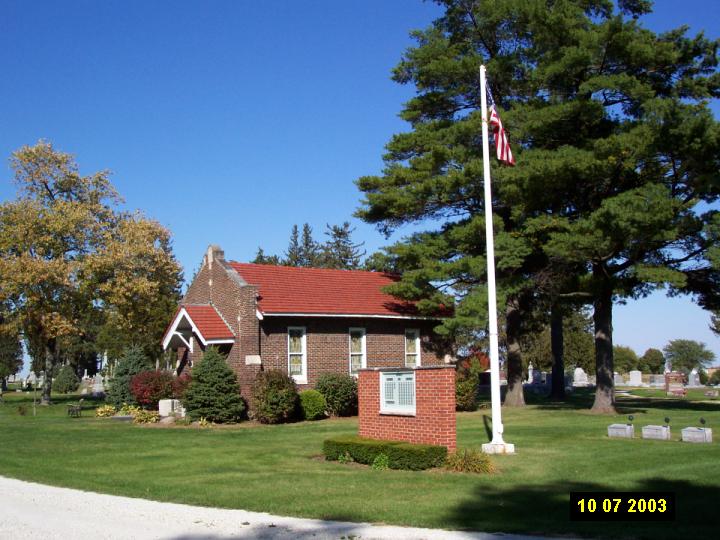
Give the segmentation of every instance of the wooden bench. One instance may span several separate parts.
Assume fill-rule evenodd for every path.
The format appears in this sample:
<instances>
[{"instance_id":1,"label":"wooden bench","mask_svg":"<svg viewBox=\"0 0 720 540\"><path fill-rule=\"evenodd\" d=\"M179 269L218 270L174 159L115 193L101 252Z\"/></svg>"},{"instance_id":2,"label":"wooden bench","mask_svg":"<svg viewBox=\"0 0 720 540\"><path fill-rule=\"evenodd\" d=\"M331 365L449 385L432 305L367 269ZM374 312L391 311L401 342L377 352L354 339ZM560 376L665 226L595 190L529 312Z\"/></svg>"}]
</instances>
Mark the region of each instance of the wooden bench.
<instances>
[{"instance_id":1,"label":"wooden bench","mask_svg":"<svg viewBox=\"0 0 720 540\"><path fill-rule=\"evenodd\" d=\"M81 416L83 401L84 403L84 399L80 399L80 401L76 404L68 404L67 407L68 416L78 418Z\"/></svg>"}]
</instances>

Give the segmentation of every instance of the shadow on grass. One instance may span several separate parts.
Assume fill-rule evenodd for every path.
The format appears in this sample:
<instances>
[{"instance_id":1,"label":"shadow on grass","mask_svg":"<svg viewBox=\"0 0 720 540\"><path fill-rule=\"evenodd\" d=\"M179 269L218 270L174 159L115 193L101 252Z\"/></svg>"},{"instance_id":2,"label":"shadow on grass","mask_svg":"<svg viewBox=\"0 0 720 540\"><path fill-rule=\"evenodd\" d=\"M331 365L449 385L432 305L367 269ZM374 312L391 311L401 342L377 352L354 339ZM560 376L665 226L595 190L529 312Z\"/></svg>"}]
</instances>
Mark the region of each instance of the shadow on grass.
<instances>
[{"instance_id":1,"label":"shadow on grass","mask_svg":"<svg viewBox=\"0 0 720 540\"><path fill-rule=\"evenodd\" d=\"M463 502L446 517L447 527L455 529L545 535L572 534L593 537L624 538L713 538L720 524L717 509L717 502L720 498L720 487L701 485L684 481L674 481L657 478L643 481L634 486L633 491L652 492L663 491L676 493L676 509L675 522L570 522L569 517L569 493L576 491L617 491L613 486L587 482L551 483L505 487L501 479L497 483L478 487L474 497Z\"/></svg>"}]
</instances>

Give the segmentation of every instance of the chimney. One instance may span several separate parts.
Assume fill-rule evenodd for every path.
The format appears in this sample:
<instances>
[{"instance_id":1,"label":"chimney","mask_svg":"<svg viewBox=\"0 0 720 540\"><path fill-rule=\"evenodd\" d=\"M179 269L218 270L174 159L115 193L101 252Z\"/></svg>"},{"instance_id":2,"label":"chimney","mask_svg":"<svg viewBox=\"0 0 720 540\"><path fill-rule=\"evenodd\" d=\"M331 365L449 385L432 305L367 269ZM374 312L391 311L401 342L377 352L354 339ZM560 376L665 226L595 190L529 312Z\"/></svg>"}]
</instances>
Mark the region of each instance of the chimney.
<instances>
[{"instance_id":1,"label":"chimney","mask_svg":"<svg viewBox=\"0 0 720 540\"><path fill-rule=\"evenodd\" d=\"M224 259L224 252L220 246L216 245L210 245L207 250L206 259L210 268L211 268L214 260L218 260L223 261Z\"/></svg>"}]
</instances>

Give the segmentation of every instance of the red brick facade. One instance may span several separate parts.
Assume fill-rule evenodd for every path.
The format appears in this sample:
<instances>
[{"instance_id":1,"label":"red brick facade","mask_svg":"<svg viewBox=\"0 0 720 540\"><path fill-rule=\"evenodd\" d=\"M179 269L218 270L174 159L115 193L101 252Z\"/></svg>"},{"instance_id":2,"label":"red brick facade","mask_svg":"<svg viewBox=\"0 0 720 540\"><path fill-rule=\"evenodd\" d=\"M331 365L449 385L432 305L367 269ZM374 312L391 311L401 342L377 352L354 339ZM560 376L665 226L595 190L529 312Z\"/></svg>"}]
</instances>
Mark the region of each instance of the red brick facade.
<instances>
[{"instance_id":1,"label":"red brick facade","mask_svg":"<svg viewBox=\"0 0 720 540\"><path fill-rule=\"evenodd\" d=\"M225 260L222 252L211 248L205 257L201 268L190 285L182 304L212 304L228 324L235 335L235 343L231 345L220 345L220 351L227 353L227 361L237 374L243 395L249 397L252 384L257 373L263 369L278 369L288 373L288 326L298 326L306 328L307 384L299 384L300 389L312 387L321 373L349 373L349 328L364 328L366 332L366 358L368 367L405 366L405 330L413 328L420 330L421 351L420 364L426 366L445 364L445 351L438 346L432 329L439 321L426 319L323 316L272 316L258 317L257 302L258 290L256 286L245 283ZM200 359L203 353L201 343L195 337L192 354L181 347L178 351L181 371Z\"/></svg>"},{"instance_id":2,"label":"red brick facade","mask_svg":"<svg viewBox=\"0 0 720 540\"><path fill-rule=\"evenodd\" d=\"M380 388L381 373L393 369L366 369L359 372L359 436L383 440L398 440L420 444L429 444L446 446L450 452L456 450L455 381L455 369L449 366L415 368L415 414L411 416L391 413L380 413Z\"/></svg>"}]
</instances>

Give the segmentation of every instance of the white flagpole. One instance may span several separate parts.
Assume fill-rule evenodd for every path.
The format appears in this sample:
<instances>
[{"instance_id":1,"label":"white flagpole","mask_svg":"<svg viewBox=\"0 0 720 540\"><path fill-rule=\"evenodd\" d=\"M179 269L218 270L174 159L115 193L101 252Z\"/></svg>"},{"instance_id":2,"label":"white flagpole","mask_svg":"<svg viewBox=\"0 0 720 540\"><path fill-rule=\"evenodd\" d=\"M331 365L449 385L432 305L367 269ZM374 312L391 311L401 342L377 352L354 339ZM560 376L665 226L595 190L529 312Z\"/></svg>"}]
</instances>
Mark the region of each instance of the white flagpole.
<instances>
[{"instance_id":1,"label":"white flagpole","mask_svg":"<svg viewBox=\"0 0 720 540\"><path fill-rule=\"evenodd\" d=\"M489 319L488 320L490 351L491 386L492 427L492 442L481 445L484 453L501 454L514 453L514 445L503 441L503 428L501 414L500 384L496 295L494 248L490 162L487 101L485 65L480 66L480 88L481 98L483 162L486 233L488 304Z\"/></svg>"}]
</instances>

